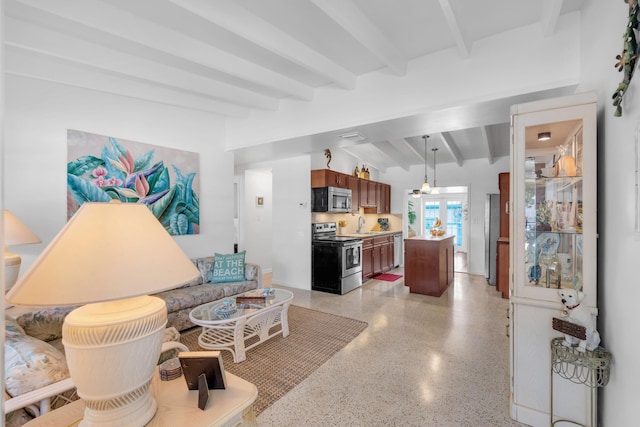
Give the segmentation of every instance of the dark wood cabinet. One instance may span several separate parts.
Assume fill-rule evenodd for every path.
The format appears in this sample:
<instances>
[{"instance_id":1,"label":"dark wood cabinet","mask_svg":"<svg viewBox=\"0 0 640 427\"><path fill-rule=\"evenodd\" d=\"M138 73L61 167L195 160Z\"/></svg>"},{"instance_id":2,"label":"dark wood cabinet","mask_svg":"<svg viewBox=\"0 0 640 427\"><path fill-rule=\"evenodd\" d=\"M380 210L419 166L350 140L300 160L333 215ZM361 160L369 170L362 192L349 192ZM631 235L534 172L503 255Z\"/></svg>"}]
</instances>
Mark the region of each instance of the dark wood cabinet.
<instances>
[{"instance_id":1,"label":"dark wood cabinet","mask_svg":"<svg viewBox=\"0 0 640 427\"><path fill-rule=\"evenodd\" d=\"M433 237L429 236L419 236L405 239L405 285L410 286L410 292L439 297L453 281L454 275L453 263L454 259L454 236Z\"/></svg>"},{"instance_id":2,"label":"dark wood cabinet","mask_svg":"<svg viewBox=\"0 0 640 427\"><path fill-rule=\"evenodd\" d=\"M347 184L348 188L352 190L352 206L351 211L356 213L359 211L360 203L360 182L359 184L360 179L354 176L347 176Z\"/></svg>"},{"instance_id":3,"label":"dark wood cabinet","mask_svg":"<svg viewBox=\"0 0 640 427\"><path fill-rule=\"evenodd\" d=\"M510 207L510 173L499 173L500 208L500 237L496 243L497 247L496 252L496 290L500 292L503 298L509 298L509 243L510 239L509 235Z\"/></svg>"},{"instance_id":4,"label":"dark wood cabinet","mask_svg":"<svg viewBox=\"0 0 640 427\"><path fill-rule=\"evenodd\" d=\"M393 235L385 235L383 236L367 238L363 239L363 259L362 261L363 269L362 273L363 279L372 277L390 270L394 267L394 261L393 257L394 251Z\"/></svg>"},{"instance_id":5,"label":"dark wood cabinet","mask_svg":"<svg viewBox=\"0 0 640 427\"><path fill-rule=\"evenodd\" d=\"M331 186L335 187L351 189L352 193L352 212L358 212L360 207L370 208L374 208L376 213L383 214L389 214L391 211L391 186L383 183L362 179L353 175L346 174L327 169L311 170L311 187L314 188ZM371 209L368 213L374 213Z\"/></svg>"},{"instance_id":6,"label":"dark wood cabinet","mask_svg":"<svg viewBox=\"0 0 640 427\"><path fill-rule=\"evenodd\" d=\"M376 192L376 182L363 179L360 179L360 206L367 207L377 207Z\"/></svg>"},{"instance_id":7,"label":"dark wood cabinet","mask_svg":"<svg viewBox=\"0 0 640 427\"><path fill-rule=\"evenodd\" d=\"M362 264L362 273L363 279L373 276L373 238L368 239L363 239Z\"/></svg>"},{"instance_id":8,"label":"dark wood cabinet","mask_svg":"<svg viewBox=\"0 0 640 427\"><path fill-rule=\"evenodd\" d=\"M373 270L372 275L380 274L382 271L382 265L381 263L382 259L381 255L382 249L381 245L374 245L373 250L373 260L372 258Z\"/></svg>"},{"instance_id":9,"label":"dark wood cabinet","mask_svg":"<svg viewBox=\"0 0 640 427\"><path fill-rule=\"evenodd\" d=\"M374 238L374 247L380 247L379 258L379 268L375 273L385 273L393 268L393 246L394 248L393 239L393 235L387 235L383 236Z\"/></svg>"},{"instance_id":10,"label":"dark wood cabinet","mask_svg":"<svg viewBox=\"0 0 640 427\"><path fill-rule=\"evenodd\" d=\"M349 175L338 172L328 169L323 169L319 170L311 170L311 188L325 187L329 186L343 188L348 188L348 179Z\"/></svg>"},{"instance_id":11,"label":"dark wood cabinet","mask_svg":"<svg viewBox=\"0 0 640 427\"><path fill-rule=\"evenodd\" d=\"M391 200L390 194L391 186L387 184L381 183L380 194L380 198L378 207L379 207L378 213L387 214L391 213L390 202L390 198Z\"/></svg>"},{"instance_id":12,"label":"dark wood cabinet","mask_svg":"<svg viewBox=\"0 0 640 427\"><path fill-rule=\"evenodd\" d=\"M497 240L497 253L496 260L497 264L496 279L496 290L500 292L503 298L509 298L509 246L510 242L508 237L502 237Z\"/></svg>"}]
</instances>

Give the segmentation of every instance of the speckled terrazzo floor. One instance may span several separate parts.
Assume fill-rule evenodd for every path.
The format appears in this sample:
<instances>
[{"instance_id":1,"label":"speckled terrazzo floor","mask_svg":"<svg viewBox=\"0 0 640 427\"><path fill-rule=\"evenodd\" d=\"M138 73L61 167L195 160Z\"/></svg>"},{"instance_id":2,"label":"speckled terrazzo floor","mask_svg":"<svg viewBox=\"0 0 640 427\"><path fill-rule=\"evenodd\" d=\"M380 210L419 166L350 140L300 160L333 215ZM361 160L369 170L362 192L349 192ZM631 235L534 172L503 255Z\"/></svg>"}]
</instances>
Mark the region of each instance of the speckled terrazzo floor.
<instances>
[{"instance_id":1,"label":"speckled terrazzo floor","mask_svg":"<svg viewBox=\"0 0 640 427\"><path fill-rule=\"evenodd\" d=\"M258 426L523 426L509 418L509 343L506 334L506 312L508 304L482 276L456 274L455 283L439 298L409 293L402 279L395 282L369 280L361 288L342 296L294 289L294 304L318 310L367 321L370 325L366 330L296 387L258 416ZM402 269L391 272L402 275Z\"/></svg>"}]
</instances>

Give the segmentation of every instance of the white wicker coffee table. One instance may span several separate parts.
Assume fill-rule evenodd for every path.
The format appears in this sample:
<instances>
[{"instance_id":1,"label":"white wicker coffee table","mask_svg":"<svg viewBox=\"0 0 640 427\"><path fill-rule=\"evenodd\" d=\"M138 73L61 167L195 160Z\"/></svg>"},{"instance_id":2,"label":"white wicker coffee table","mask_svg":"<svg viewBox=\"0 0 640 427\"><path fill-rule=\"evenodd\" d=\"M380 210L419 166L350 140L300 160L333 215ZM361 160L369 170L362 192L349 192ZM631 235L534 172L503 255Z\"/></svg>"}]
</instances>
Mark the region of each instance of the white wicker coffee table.
<instances>
[{"instance_id":1,"label":"white wicker coffee table","mask_svg":"<svg viewBox=\"0 0 640 427\"><path fill-rule=\"evenodd\" d=\"M293 297L293 293L287 290L279 289L272 289L273 294L266 297L265 305L257 305L251 304L244 308L237 306L235 311L224 306L224 300L234 305L238 296L252 297L265 295L264 289L259 289L199 306L191 311L189 317L193 323L202 327L198 342L201 347L212 350L227 350L231 352L236 363L246 360L246 351L271 338L281 333L283 337L289 336L288 317L288 309Z\"/></svg>"}]
</instances>

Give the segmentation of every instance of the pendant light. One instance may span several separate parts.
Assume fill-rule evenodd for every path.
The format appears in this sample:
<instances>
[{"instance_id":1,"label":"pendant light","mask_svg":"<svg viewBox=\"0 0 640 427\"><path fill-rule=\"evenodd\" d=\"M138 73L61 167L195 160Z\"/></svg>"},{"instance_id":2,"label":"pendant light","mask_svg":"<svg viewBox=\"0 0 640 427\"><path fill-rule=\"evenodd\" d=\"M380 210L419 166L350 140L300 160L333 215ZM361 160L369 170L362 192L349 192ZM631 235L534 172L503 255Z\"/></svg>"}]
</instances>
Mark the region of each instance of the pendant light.
<instances>
[{"instance_id":1,"label":"pendant light","mask_svg":"<svg viewBox=\"0 0 640 427\"><path fill-rule=\"evenodd\" d=\"M439 189L437 186L436 175L436 154L438 150L439 149L434 147L433 149L432 147L433 155L433 163L434 175L433 186L431 190L431 194L440 194Z\"/></svg>"},{"instance_id":2,"label":"pendant light","mask_svg":"<svg viewBox=\"0 0 640 427\"><path fill-rule=\"evenodd\" d=\"M428 135L424 135L423 138L425 142L424 169L425 172L424 181L421 188L421 192L427 194L431 192L431 188L429 182L428 183L427 170L427 141Z\"/></svg>"}]
</instances>

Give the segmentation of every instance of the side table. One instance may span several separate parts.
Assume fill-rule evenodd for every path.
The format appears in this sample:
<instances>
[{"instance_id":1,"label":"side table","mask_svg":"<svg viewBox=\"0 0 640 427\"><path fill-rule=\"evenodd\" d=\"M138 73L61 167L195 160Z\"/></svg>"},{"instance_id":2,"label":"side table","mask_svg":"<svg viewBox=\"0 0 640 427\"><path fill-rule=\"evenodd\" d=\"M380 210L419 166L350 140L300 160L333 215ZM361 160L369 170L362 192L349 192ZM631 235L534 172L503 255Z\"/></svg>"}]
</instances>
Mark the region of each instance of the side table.
<instances>
[{"instance_id":1,"label":"side table","mask_svg":"<svg viewBox=\"0 0 640 427\"><path fill-rule=\"evenodd\" d=\"M201 426L214 427L256 426L255 418L253 414L252 405L258 394L256 386L226 371L227 388L223 390L210 390L210 398L205 411L198 409L198 390L189 391L183 376L170 381L161 381L156 369L156 374L151 384L152 393L157 402L158 408L154 417L147 425L148 427L173 426L188 426L192 427ZM23 426L28 427L62 425L72 427L77 426L82 420L84 409L84 404L81 399L71 403L32 420Z\"/></svg>"},{"instance_id":2,"label":"side table","mask_svg":"<svg viewBox=\"0 0 640 427\"><path fill-rule=\"evenodd\" d=\"M600 346L592 351L580 352L574 347L570 348L563 345L564 337L558 337L551 340L551 371L550 394L550 425L553 426L558 422L567 422L582 426L582 424L569 420L563 419L553 420L553 383L554 373L576 384L584 384L591 389L590 409L591 415L590 427L597 427L597 388L606 386L609 380L610 368L612 355Z\"/></svg>"}]
</instances>

